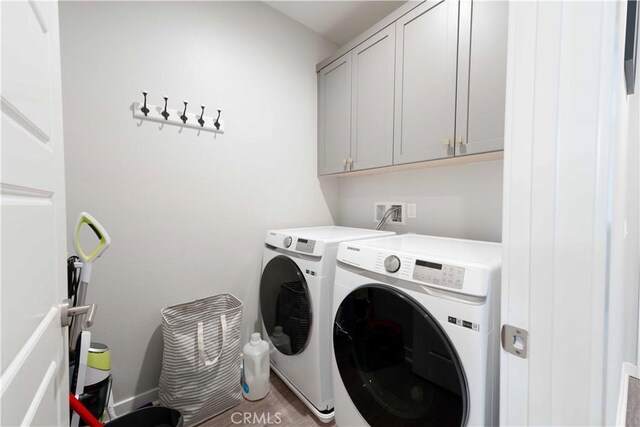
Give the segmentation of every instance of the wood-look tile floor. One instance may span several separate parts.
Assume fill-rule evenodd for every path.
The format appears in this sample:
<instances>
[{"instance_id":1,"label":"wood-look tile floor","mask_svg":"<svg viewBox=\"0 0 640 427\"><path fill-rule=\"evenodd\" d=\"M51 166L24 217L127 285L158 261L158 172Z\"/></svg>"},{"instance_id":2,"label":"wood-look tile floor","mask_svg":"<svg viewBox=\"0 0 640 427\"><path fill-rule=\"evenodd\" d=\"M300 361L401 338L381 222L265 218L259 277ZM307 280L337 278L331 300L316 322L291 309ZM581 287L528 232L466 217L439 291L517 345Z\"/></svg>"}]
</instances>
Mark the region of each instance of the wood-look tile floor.
<instances>
[{"instance_id":1,"label":"wood-look tile floor","mask_svg":"<svg viewBox=\"0 0 640 427\"><path fill-rule=\"evenodd\" d=\"M203 427L224 427L247 426L288 426L311 427L335 427L335 423L322 423L312 414L302 402L282 381L275 373L271 372L270 377L271 389L268 395L260 401L252 402L243 399L238 405L202 424ZM248 413L251 422L247 423L243 421L246 417L245 413ZM279 423L275 414L279 413Z\"/></svg>"}]
</instances>

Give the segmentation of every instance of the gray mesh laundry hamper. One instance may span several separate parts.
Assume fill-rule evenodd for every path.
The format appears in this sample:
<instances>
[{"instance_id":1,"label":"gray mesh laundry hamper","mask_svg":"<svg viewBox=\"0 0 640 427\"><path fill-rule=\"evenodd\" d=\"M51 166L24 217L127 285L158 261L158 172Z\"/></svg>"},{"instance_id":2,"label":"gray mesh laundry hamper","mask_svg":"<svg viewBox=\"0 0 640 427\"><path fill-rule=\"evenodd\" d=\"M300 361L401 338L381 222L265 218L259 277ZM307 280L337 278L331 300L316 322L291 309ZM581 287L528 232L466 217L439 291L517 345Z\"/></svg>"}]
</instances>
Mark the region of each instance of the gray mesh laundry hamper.
<instances>
[{"instance_id":1,"label":"gray mesh laundry hamper","mask_svg":"<svg viewBox=\"0 0 640 427\"><path fill-rule=\"evenodd\" d=\"M161 309L164 344L161 375L159 385L159 397L161 405L179 410L183 414L185 426L197 424L238 404L241 399L240 370L241 349L240 342L240 331L242 316L242 302L231 294L222 294L190 302Z\"/></svg>"}]
</instances>

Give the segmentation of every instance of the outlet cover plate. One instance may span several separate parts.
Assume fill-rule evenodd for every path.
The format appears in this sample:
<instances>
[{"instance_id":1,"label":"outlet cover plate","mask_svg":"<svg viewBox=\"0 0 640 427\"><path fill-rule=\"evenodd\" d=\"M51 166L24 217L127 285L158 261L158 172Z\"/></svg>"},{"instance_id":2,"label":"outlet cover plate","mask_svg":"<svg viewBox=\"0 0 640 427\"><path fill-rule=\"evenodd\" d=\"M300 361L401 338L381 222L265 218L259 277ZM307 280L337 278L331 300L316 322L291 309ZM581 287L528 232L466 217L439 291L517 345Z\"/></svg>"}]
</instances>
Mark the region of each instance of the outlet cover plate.
<instances>
[{"instance_id":1,"label":"outlet cover plate","mask_svg":"<svg viewBox=\"0 0 640 427\"><path fill-rule=\"evenodd\" d=\"M413 219L417 218L417 207L416 203L408 203L407 206L407 218L409 219Z\"/></svg>"}]
</instances>

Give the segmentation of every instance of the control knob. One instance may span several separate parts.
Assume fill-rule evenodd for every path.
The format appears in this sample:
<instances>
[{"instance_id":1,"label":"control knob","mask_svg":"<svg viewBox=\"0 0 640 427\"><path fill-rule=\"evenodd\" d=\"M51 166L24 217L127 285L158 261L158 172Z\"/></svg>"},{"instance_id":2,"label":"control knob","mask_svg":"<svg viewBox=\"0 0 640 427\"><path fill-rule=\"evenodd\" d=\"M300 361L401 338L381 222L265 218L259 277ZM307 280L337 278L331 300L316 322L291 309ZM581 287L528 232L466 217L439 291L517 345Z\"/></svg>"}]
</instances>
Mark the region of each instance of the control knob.
<instances>
[{"instance_id":1,"label":"control knob","mask_svg":"<svg viewBox=\"0 0 640 427\"><path fill-rule=\"evenodd\" d=\"M286 236L283 241L285 248L289 248L291 246L292 242L292 238L290 236Z\"/></svg>"},{"instance_id":2,"label":"control knob","mask_svg":"<svg viewBox=\"0 0 640 427\"><path fill-rule=\"evenodd\" d=\"M393 255L389 255L384 261L384 266L386 271L392 273L393 273L397 272L400 268L401 264L400 260L397 256Z\"/></svg>"}]
</instances>

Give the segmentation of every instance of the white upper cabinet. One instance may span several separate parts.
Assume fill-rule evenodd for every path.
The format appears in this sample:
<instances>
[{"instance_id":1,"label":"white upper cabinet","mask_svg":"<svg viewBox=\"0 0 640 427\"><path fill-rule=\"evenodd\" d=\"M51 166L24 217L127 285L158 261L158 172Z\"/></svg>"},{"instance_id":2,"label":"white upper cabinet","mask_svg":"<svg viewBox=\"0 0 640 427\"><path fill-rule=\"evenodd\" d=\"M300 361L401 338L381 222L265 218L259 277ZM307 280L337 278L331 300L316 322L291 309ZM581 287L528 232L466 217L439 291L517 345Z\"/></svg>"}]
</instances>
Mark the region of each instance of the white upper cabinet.
<instances>
[{"instance_id":1,"label":"white upper cabinet","mask_svg":"<svg viewBox=\"0 0 640 427\"><path fill-rule=\"evenodd\" d=\"M320 71L318 75L318 173L322 175L347 171L349 166L351 131L351 53L350 51Z\"/></svg>"},{"instance_id":2,"label":"white upper cabinet","mask_svg":"<svg viewBox=\"0 0 640 427\"><path fill-rule=\"evenodd\" d=\"M508 1L428 0L416 5L410 1L318 66L319 108L318 174L323 175L498 151L503 149L504 142Z\"/></svg>"},{"instance_id":3,"label":"white upper cabinet","mask_svg":"<svg viewBox=\"0 0 640 427\"><path fill-rule=\"evenodd\" d=\"M505 107L507 38L508 3L503 1L481 1L461 0L460 5L460 35L458 63L458 110L456 126L456 156L502 150L504 145L504 129Z\"/></svg>"},{"instance_id":4,"label":"white upper cabinet","mask_svg":"<svg viewBox=\"0 0 640 427\"><path fill-rule=\"evenodd\" d=\"M446 0L441 2L427 1L402 17L396 23L396 63L394 165L448 157L454 155L453 144L455 129L456 101L456 68L458 25L458 2L454 0Z\"/></svg>"},{"instance_id":5,"label":"white upper cabinet","mask_svg":"<svg viewBox=\"0 0 640 427\"><path fill-rule=\"evenodd\" d=\"M352 120L350 170L359 170L392 165L393 159L394 84L395 38L395 28L393 24L358 46L352 51L352 105L351 116Z\"/></svg>"}]
</instances>

